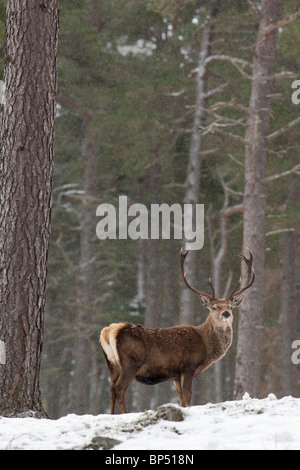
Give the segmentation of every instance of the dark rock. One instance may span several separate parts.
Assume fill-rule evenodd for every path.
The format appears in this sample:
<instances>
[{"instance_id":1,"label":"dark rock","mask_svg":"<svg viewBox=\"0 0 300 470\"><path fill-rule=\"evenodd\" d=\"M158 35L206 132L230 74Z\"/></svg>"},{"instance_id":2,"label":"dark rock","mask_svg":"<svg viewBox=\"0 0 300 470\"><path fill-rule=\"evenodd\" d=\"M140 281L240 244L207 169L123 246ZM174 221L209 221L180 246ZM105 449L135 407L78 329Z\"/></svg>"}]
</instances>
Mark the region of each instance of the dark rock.
<instances>
[{"instance_id":1,"label":"dark rock","mask_svg":"<svg viewBox=\"0 0 300 470\"><path fill-rule=\"evenodd\" d=\"M122 443L119 440L103 436L96 436L92 439L91 443L84 447L84 450L109 450L119 443Z\"/></svg>"},{"instance_id":2,"label":"dark rock","mask_svg":"<svg viewBox=\"0 0 300 470\"><path fill-rule=\"evenodd\" d=\"M182 410L178 406L170 404L165 404L167 405L162 405L157 408L156 411L158 419L162 419L168 421L175 421L179 422L184 420L184 416Z\"/></svg>"}]
</instances>

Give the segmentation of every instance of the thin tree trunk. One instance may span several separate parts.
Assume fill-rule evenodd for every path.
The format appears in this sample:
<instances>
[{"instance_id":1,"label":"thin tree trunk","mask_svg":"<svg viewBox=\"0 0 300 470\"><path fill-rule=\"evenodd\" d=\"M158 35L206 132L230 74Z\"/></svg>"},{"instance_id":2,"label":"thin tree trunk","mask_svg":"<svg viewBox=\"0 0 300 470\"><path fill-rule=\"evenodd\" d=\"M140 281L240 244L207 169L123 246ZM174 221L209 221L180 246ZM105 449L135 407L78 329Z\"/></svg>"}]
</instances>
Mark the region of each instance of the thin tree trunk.
<instances>
[{"instance_id":1,"label":"thin tree trunk","mask_svg":"<svg viewBox=\"0 0 300 470\"><path fill-rule=\"evenodd\" d=\"M90 401L91 371L92 359L92 355L94 351L91 346L91 333L89 330L90 325L93 324L93 301L95 298L95 283L96 275L94 267L95 265L95 233L94 224L98 178L98 153L99 139L97 130L88 128L86 134L87 134L82 145L82 155L84 163L84 196L82 213L81 218L79 274L77 289L77 309L75 321L76 337L73 356L73 374L71 384L71 399L73 412L78 414L91 413L92 411Z\"/></svg>"},{"instance_id":2,"label":"thin tree trunk","mask_svg":"<svg viewBox=\"0 0 300 470\"><path fill-rule=\"evenodd\" d=\"M212 26L211 19L216 13L218 3L214 2L210 9L210 17L207 21L203 29L196 80L196 87L195 108L189 155L189 160L185 185L185 189L184 204L192 204L194 207L198 202L199 198L201 159L201 153L203 146L203 136L200 128L205 125L207 100L206 96L207 88L207 66L205 62L210 53L211 40L213 27ZM180 323L185 324L193 324L195 321L195 297L189 290L182 286L180 301ZM185 270L190 283L196 285L196 256L187 256L185 263ZM184 240L185 243L188 247L188 240Z\"/></svg>"},{"instance_id":3,"label":"thin tree trunk","mask_svg":"<svg viewBox=\"0 0 300 470\"><path fill-rule=\"evenodd\" d=\"M0 340L5 344L6 354L5 363L0 364L0 415L11 415L30 410L42 411L42 407L39 380L43 331L47 260L50 232L50 206L52 187L54 124L56 104L56 93L58 25L58 0L39 2L35 0L11 0L7 1L6 34L5 92L1 126L1 173L0 204L0 282L1 296L0 305Z\"/></svg>"},{"instance_id":4,"label":"thin tree trunk","mask_svg":"<svg viewBox=\"0 0 300 470\"><path fill-rule=\"evenodd\" d=\"M216 298L224 298L228 295L226 291L226 287L222 289L222 270L223 262L227 253L228 240L227 225L227 218L234 214L243 212L243 206L239 204L234 206L227 206L228 202L228 198L225 193L225 200L223 208L220 212L220 224L221 238L219 250L213 261L212 277ZM224 398L224 386L223 388L224 377L223 370L226 366L226 362L229 361L229 356L226 355L222 360L215 363L214 366L214 380L215 378L214 397L216 402L221 402Z\"/></svg>"},{"instance_id":5,"label":"thin tree trunk","mask_svg":"<svg viewBox=\"0 0 300 470\"><path fill-rule=\"evenodd\" d=\"M267 28L278 21L280 14L280 0L262 0L261 17L254 56L253 66L252 87L249 111L249 120L246 135L245 168L244 214L243 251L246 255L248 246L253 253L256 278L254 285L245 293L239 315L239 321L235 384L235 398L241 398L246 391L251 395L258 396L259 390L262 314L263 308L264 284L264 266L266 203L266 189L264 181L266 174L267 143L266 138L269 133L270 123L272 85L274 76L277 40L277 28L267 35ZM245 277L245 266L242 271Z\"/></svg>"},{"instance_id":6,"label":"thin tree trunk","mask_svg":"<svg viewBox=\"0 0 300 470\"><path fill-rule=\"evenodd\" d=\"M158 327L160 319L161 297L161 287L162 283L161 279L162 275L161 266L161 243L160 239L154 239L149 241L148 248L145 259L146 278L145 299L145 314L144 325L147 327ZM161 204L161 168L159 164L155 163L151 167L150 181L151 185L151 202Z\"/></svg>"},{"instance_id":7,"label":"thin tree trunk","mask_svg":"<svg viewBox=\"0 0 300 470\"><path fill-rule=\"evenodd\" d=\"M145 307L144 326L149 327L159 327L161 304L161 289L162 281L161 258L161 243L160 239L153 239L148 242L145 252L145 272L146 276L145 295ZM151 167L150 172L151 196L151 202L161 204L161 169L160 165L154 162ZM153 392L153 387L137 384L137 390L142 390L140 394L140 399L139 410L149 409Z\"/></svg>"},{"instance_id":8,"label":"thin tree trunk","mask_svg":"<svg viewBox=\"0 0 300 470\"><path fill-rule=\"evenodd\" d=\"M210 3L209 14L209 18L203 29L196 80L196 87L195 108L189 155L189 160L185 185L185 189L184 204L191 204L195 207L199 199L201 164L201 153L203 146L203 137L200 128L205 125L207 100L206 94L207 90L207 65L205 62L210 53L211 41L213 30L211 20L217 13L218 2L214 1ZM195 312L197 299L182 284L179 301L180 309L179 313L180 317L179 322L182 324L195 324ZM185 265L185 271L191 285L197 285L196 272L196 256L191 255L186 258ZM192 405L201 403L202 387L201 385L202 379L200 375L193 383ZM188 239L183 242L188 245Z\"/></svg>"},{"instance_id":9,"label":"thin tree trunk","mask_svg":"<svg viewBox=\"0 0 300 470\"><path fill-rule=\"evenodd\" d=\"M164 295L161 327L169 327L178 323L178 303L179 257L178 241L170 239L165 247L164 268L163 266L164 278L163 294ZM172 384L169 382L165 382L156 387L156 406L170 401L171 397L171 390Z\"/></svg>"}]
</instances>

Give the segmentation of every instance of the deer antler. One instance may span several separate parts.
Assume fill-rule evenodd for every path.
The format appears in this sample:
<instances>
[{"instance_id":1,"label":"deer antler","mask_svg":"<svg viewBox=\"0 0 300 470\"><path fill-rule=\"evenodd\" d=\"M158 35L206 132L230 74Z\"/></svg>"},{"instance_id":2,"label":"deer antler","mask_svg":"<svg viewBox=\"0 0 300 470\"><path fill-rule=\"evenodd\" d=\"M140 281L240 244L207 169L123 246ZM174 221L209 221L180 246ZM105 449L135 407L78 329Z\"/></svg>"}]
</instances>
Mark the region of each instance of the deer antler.
<instances>
[{"instance_id":1,"label":"deer antler","mask_svg":"<svg viewBox=\"0 0 300 470\"><path fill-rule=\"evenodd\" d=\"M186 274L184 270L184 263L185 259L189 252L189 250L188 249L186 253L183 253L183 249L182 248L180 252L181 270L181 274L184 281L187 287L191 290L198 295L204 296L209 298L211 300L215 300L215 293L211 278L209 278L209 282L212 290L212 295L202 292L192 287L188 282L186 278Z\"/></svg>"},{"instance_id":2,"label":"deer antler","mask_svg":"<svg viewBox=\"0 0 300 470\"><path fill-rule=\"evenodd\" d=\"M247 279L245 285L242 289L238 290L241 284L242 278L241 280L241 276L237 285L228 298L230 300L244 292L247 289L253 284L255 278L255 274L254 270L252 266L253 260L253 256L250 250L248 248L249 254L249 259L248 259L241 253L239 253L239 257L245 262L248 268L248 272Z\"/></svg>"}]
</instances>

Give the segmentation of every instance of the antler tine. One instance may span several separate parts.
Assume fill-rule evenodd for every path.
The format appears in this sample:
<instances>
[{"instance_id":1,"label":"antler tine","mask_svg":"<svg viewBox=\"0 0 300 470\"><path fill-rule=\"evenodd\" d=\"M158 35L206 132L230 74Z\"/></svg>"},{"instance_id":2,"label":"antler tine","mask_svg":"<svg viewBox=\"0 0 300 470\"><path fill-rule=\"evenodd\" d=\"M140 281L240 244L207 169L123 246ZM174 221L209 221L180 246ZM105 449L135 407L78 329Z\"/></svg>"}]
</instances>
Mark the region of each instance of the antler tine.
<instances>
[{"instance_id":1,"label":"antler tine","mask_svg":"<svg viewBox=\"0 0 300 470\"><path fill-rule=\"evenodd\" d=\"M186 251L186 253L183 253L183 249L181 249L180 254L181 270L181 274L184 281L187 287L191 290L198 295L201 295L210 298L211 300L215 300L214 289L210 278L210 284L212 289L213 295L208 294L200 291L191 286L188 282L186 278L186 274L184 270L184 263L185 259L189 252L189 250Z\"/></svg>"},{"instance_id":2,"label":"antler tine","mask_svg":"<svg viewBox=\"0 0 300 470\"><path fill-rule=\"evenodd\" d=\"M245 285L242 289L238 290L241 284L241 279L240 277L239 282L228 298L232 300L234 296L238 296L242 293L252 285L255 279L255 274L254 270L252 266L253 260L253 256L251 252L248 247L249 255L249 259L248 259L241 253L239 253L239 257L245 262L248 268L248 272L247 279Z\"/></svg>"},{"instance_id":3,"label":"antler tine","mask_svg":"<svg viewBox=\"0 0 300 470\"><path fill-rule=\"evenodd\" d=\"M215 299L215 292L214 287L212 281L211 277L210 279L209 277L209 283L211 287L213 299Z\"/></svg>"},{"instance_id":4,"label":"antler tine","mask_svg":"<svg viewBox=\"0 0 300 470\"><path fill-rule=\"evenodd\" d=\"M237 290L240 286L242 281L242 279L240 276L238 283L232 292L229 297L229 299L232 299L233 295Z\"/></svg>"}]
</instances>

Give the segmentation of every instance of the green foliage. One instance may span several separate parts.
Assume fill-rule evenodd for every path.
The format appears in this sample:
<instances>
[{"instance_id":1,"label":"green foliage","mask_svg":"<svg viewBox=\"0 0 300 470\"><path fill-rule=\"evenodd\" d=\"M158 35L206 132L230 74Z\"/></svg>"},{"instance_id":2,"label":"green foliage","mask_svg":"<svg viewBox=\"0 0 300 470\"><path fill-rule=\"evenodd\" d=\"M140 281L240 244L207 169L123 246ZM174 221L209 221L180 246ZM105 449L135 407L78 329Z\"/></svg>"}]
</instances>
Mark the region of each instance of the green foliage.
<instances>
[{"instance_id":1,"label":"green foliage","mask_svg":"<svg viewBox=\"0 0 300 470\"><path fill-rule=\"evenodd\" d=\"M186 13L189 11L195 11L196 5L197 4L196 0L148 0L149 9L154 11L160 14L164 17L168 18L172 21L180 19L183 22L186 18Z\"/></svg>"}]
</instances>

